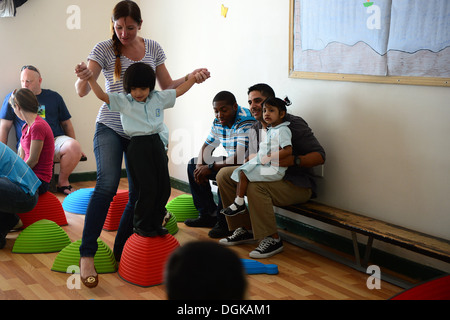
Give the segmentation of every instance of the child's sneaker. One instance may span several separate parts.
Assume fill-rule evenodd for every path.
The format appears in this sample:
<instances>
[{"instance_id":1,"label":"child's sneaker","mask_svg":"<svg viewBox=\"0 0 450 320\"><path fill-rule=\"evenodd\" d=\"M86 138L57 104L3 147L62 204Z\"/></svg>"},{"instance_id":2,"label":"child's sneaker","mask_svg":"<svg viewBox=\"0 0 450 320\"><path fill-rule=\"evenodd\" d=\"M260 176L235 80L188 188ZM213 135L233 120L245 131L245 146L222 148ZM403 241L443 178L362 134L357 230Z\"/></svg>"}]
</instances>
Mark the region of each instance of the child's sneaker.
<instances>
[{"instance_id":1,"label":"child's sneaker","mask_svg":"<svg viewBox=\"0 0 450 320\"><path fill-rule=\"evenodd\" d=\"M242 227L241 227L237 229L236 229L232 235L226 238L221 239L220 238L219 243L223 245L227 245L231 246L232 245L236 245L244 243L250 243L255 241L253 237L253 233L249 231Z\"/></svg>"},{"instance_id":2,"label":"child's sneaker","mask_svg":"<svg viewBox=\"0 0 450 320\"><path fill-rule=\"evenodd\" d=\"M235 203L232 204L234 205L232 205L227 208L221 210L220 213L221 213L227 216L234 216L238 214L243 213L246 211L246 207L245 202L243 205L239 205Z\"/></svg>"},{"instance_id":3,"label":"child's sneaker","mask_svg":"<svg viewBox=\"0 0 450 320\"><path fill-rule=\"evenodd\" d=\"M249 256L256 259L261 258L267 258L272 256L283 251L283 244L281 239L275 239L271 237L267 237L262 240L257 248L251 252L250 252Z\"/></svg>"},{"instance_id":4,"label":"child's sneaker","mask_svg":"<svg viewBox=\"0 0 450 320\"><path fill-rule=\"evenodd\" d=\"M165 227L168 222L172 217L172 213L167 211L166 212L164 219L163 217L162 227Z\"/></svg>"}]
</instances>

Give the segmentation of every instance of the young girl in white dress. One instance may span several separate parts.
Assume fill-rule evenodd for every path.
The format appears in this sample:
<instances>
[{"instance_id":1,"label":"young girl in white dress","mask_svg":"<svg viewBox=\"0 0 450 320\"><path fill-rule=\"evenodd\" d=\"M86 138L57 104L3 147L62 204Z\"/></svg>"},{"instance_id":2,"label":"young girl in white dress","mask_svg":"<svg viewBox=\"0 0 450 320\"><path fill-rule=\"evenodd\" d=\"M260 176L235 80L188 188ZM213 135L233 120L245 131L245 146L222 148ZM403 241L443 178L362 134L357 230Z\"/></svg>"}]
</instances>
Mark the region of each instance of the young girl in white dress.
<instances>
[{"instance_id":1,"label":"young girl in white dress","mask_svg":"<svg viewBox=\"0 0 450 320\"><path fill-rule=\"evenodd\" d=\"M269 182L282 180L288 167L282 167L278 166L278 161L292 154L292 142L291 144L292 133L288 127L289 122L283 120L287 111L286 107L287 103L283 100L278 98L269 98L263 104L263 119L268 125L268 130L266 139L260 143L258 153L249 156L249 160L234 171L231 177L234 181L238 182L236 199L233 204L221 211L221 213L227 216L233 216L245 212L246 208L244 200L249 182L256 181L260 182L265 181Z\"/></svg>"}]
</instances>

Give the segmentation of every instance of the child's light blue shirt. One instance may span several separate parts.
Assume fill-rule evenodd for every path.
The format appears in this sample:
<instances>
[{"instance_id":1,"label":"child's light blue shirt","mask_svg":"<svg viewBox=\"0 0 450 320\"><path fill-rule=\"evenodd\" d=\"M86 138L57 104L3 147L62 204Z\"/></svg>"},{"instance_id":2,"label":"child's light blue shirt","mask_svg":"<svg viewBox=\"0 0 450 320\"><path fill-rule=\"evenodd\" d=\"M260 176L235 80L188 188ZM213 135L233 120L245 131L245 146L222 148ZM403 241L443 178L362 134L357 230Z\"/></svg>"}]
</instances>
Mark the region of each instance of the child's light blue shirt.
<instances>
[{"instance_id":1,"label":"child's light blue shirt","mask_svg":"<svg viewBox=\"0 0 450 320\"><path fill-rule=\"evenodd\" d=\"M108 108L112 111L119 111L121 118L123 128L125 133L131 137L156 134L160 134L162 140L165 145L169 142L164 140L169 139L165 133L167 127L164 125L164 109L172 108L175 104L176 98L176 90L172 89L168 90L160 91L153 90L145 102L139 102L133 99L131 94L121 93L108 93L110 101Z\"/></svg>"}]
</instances>

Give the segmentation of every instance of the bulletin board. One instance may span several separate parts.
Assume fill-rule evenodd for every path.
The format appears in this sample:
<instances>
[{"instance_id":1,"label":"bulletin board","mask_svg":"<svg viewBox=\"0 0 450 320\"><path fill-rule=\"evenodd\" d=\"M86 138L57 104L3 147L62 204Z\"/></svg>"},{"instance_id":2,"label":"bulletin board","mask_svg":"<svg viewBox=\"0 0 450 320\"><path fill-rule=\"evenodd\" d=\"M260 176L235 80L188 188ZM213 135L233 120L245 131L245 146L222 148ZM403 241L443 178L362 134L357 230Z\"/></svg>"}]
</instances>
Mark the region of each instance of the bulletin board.
<instances>
[{"instance_id":1,"label":"bulletin board","mask_svg":"<svg viewBox=\"0 0 450 320\"><path fill-rule=\"evenodd\" d=\"M450 1L445 0L290 0L290 32L289 77L296 78L400 84L441 86L450 86Z\"/></svg>"}]
</instances>

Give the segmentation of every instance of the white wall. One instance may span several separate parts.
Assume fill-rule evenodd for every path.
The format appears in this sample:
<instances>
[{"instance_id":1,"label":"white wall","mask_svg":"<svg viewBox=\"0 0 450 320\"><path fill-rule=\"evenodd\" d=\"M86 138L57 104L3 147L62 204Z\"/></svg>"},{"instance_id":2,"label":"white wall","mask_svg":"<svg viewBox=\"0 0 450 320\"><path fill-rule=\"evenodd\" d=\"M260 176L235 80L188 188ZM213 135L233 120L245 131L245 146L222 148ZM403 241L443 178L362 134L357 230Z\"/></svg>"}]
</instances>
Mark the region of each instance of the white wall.
<instances>
[{"instance_id":1,"label":"white wall","mask_svg":"<svg viewBox=\"0 0 450 320\"><path fill-rule=\"evenodd\" d=\"M247 106L247 87L259 82L270 83L281 98L287 94L293 103L289 112L303 117L310 125L327 152L327 161L324 167L324 178L319 180L319 201L437 236L450 239L450 125L450 88L410 86L292 79L288 77L289 35L289 0L263 0L253 1L231 0L220 1L216 0L156 0L140 2L145 17L143 33L161 43L168 57L166 64L173 77L179 77L198 67L207 66L213 77L205 83L196 87L179 99L175 108L166 112L166 120L171 130L172 139L170 172L173 177L186 181L186 162L197 154L209 130L213 117L211 100L219 90L229 90L235 94L240 105ZM229 8L227 19L220 16L222 3ZM385 249L396 254L397 247Z\"/></svg>"},{"instance_id":2,"label":"white wall","mask_svg":"<svg viewBox=\"0 0 450 320\"><path fill-rule=\"evenodd\" d=\"M319 201L357 212L450 240L450 125L450 88L356 83L292 79L288 77L289 35L289 0L190 0L153 0L140 2L144 21L141 35L158 41L163 47L168 58L166 64L173 78L179 78L198 67L209 67L213 78L198 86L179 99L175 108L166 112L166 121L171 131L170 168L171 176L187 182L186 163L191 157L196 156L208 132L214 116L211 101L217 91L228 90L235 94L240 105L247 106L247 87L259 82L270 83L281 98L287 94L293 103L289 112L303 117L310 125L327 152L324 178L319 180ZM73 68L80 61L85 59L95 43L108 38L110 13L116 1L75 1L81 8L82 25L80 30L68 30L66 26L66 9L73 1L33 0L18 9L17 18L0 19L0 37L3 42L1 59L0 96L4 96L15 87L19 86L19 68L25 64L34 64L41 68L44 78L44 87L55 89L63 95L72 113L77 135L89 157L89 161L78 166L76 172L95 171L94 157L91 150L94 124L99 104L92 94L82 99L77 97L73 87L75 79ZM222 3L229 8L227 19L220 16Z\"/></svg>"},{"instance_id":3,"label":"white wall","mask_svg":"<svg viewBox=\"0 0 450 320\"><path fill-rule=\"evenodd\" d=\"M84 61L97 41L110 38L110 21L111 13L116 1L112 0L93 1L83 0L72 1L68 0L32 0L17 9L16 17L0 19L0 38L2 42L0 64L0 98L2 102L5 96L15 88L20 88L20 70L23 65L30 64L40 69L43 79L42 87L57 91L62 95L71 113L76 135L88 157L89 161L78 165L74 172L87 172L96 171L96 167L92 147L92 142L95 120L100 104L94 94L84 98L79 98L75 92L74 84L76 80L74 69L77 63ZM71 21L72 12L67 13L68 7L75 4L80 8L80 29L68 29L67 20ZM11 138L7 143L13 147L14 142Z\"/></svg>"},{"instance_id":4,"label":"white wall","mask_svg":"<svg viewBox=\"0 0 450 320\"><path fill-rule=\"evenodd\" d=\"M258 82L266 82L272 85L279 96L288 95L293 103L289 111L306 119L327 151L324 178L320 180L321 201L344 208L363 212L369 215L442 237L450 238L450 164L450 127L447 122L450 117L450 88L356 83L292 79L288 78L288 30L289 0L227 1L197 0L190 1L157 0L149 2L142 1L141 6L145 17L148 12L151 17L144 21L144 33L162 44L168 57L166 65L174 77L178 77L197 67L207 66L213 77L203 84L195 87L178 101L175 108L165 113L173 137L180 129L191 135L183 137L192 152L183 156L185 161L196 154L205 138L213 118L211 100L219 90L231 90L241 105L247 106L247 87ZM170 166L171 174L176 178L187 181L184 164ZM220 15L221 3L230 8L226 19ZM176 142L172 142L172 148L180 149Z\"/></svg>"}]
</instances>

